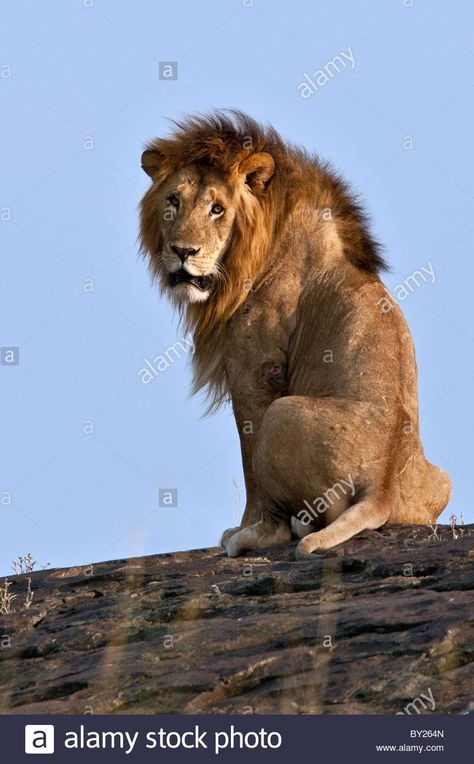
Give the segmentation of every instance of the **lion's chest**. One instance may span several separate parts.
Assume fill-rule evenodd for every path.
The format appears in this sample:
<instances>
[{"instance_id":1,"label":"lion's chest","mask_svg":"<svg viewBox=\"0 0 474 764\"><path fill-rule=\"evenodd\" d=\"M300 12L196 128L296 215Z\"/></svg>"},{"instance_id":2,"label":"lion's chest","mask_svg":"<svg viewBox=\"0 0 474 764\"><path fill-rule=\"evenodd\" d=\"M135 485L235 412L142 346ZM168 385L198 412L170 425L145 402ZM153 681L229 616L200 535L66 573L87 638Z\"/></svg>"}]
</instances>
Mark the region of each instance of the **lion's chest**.
<instances>
[{"instance_id":1,"label":"lion's chest","mask_svg":"<svg viewBox=\"0 0 474 764\"><path fill-rule=\"evenodd\" d=\"M292 323L287 310L287 306L278 305L274 307L255 302L250 297L229 322L226 337L226 360L225 364L229 390L233 399L248 396L256 396L262 405L285 393L286 389L287 354L289 338L292 330Z\"/></svg>"}]
</instances>

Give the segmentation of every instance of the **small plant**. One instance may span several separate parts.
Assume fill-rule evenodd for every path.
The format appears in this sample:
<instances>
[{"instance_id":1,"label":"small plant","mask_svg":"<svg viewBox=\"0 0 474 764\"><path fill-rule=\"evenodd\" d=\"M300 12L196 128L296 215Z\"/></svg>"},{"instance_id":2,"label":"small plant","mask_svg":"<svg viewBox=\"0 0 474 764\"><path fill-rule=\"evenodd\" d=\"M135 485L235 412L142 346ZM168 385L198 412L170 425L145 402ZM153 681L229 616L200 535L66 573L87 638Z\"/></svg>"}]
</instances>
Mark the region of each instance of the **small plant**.
<instances>
[{"instance_id":1,"label":"small plant","mask_svg":"<svg viewBox=\"0 0 474 764\"><path fill-rule=\"evenodd\" d=\"M15 574L15 575L28 574L32 573L38 563L33 557L31 553L26 554L28 555L22 556L18 556L17 560L12 562L12 568ZM50 564L49 562L42 566L43 569L48 568Z\"/></svg>"},{"instance_id":2,"label":"small plant","mask_svg":"<svg viewBox=\"0 0 474 764\"><path fill-rule=\"evenodd\" d=\"M5 578L3 586L0 590L0 614L9 614L15 612L12 608L12 603L18 596L9 592L9 588L12 582Z\"/></svg>"},{"instance_id":3,"label":"small plant","mask_svg":"<svg viewBox=\"0 0 474 764\"><path fill-rule=\"evenodd\" d=\"M428 540L436 540L441 541L441 539L438 533L438 525L433 526L431 523L429 526L431 528L432 534L429 538Z\"/></svg>"},{"instance_id":4,"label":"small plant","mask_svg":"<svg viewBox=\"0 0 474 764\"><path fill-rule=\"evenodd\" d=\"M29 609L32 603L34 595L34 592L32 591L31 582L31 578L27 578L27 590L25 594L25 598L23 606L25 610Z\"/></svg>"},{"instance_id":5,"label":"small plant","mask_svg":"<svg viewBox=\"0 0 474 764\"><path fill-rule=\"evenodd\" d=\"M34 559L30 552L27 555L18 557L18 561L12 561L12 568L15 574L18 575L25 573L32 573L37 563Z\"/></svg>"},{"instance_id":6,"label":"small plant","mask_svg":"<svg viewBox=\"0 0 474 764\"><path fill-rule=\"evenodd\" d=\"M464 533L464 520L463 513L461 513L460 519L460 523L458 526L458 518L454 513L450 517L450 526L453 539L456 540L463 537Z\"/></svg>"},{"instance_id":7,"label":"small plant","mask_svg":"<svg viewBox=\"0 0 474 764\"><path fill-rule=\"evenodd\" d=\"M241 495L238 483L237 484L237 480L233 475L232 480L237 498L237 506L236 510L237 514L237 524L240 524L240 519L242 514L241 503Z\"/></svg>"}]
</instances>

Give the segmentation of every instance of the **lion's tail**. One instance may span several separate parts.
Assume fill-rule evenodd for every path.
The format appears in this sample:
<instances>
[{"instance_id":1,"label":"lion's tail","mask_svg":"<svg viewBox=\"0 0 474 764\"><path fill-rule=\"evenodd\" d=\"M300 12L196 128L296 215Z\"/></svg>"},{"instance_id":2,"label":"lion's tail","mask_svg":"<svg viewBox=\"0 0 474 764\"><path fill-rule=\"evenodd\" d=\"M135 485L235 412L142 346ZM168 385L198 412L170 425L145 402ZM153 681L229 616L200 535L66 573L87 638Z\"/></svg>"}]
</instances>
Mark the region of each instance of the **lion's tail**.
<instances>
[{"instance_id":1,"label":"lion's tail","mask_svg":"<svg viewBox=\"0 0 474 764\"><path fill-rule=\"evenodd\" d=\"M377 529L386 523L390 516L391 506L388 501L377 501L373 496L367 496L346 510L326 528L308 535L300 541L296 548L296 558L300 560L307 559L316 550L328 549L346 541L362 531L369 529Z\"/></svg>"}]
</instances>

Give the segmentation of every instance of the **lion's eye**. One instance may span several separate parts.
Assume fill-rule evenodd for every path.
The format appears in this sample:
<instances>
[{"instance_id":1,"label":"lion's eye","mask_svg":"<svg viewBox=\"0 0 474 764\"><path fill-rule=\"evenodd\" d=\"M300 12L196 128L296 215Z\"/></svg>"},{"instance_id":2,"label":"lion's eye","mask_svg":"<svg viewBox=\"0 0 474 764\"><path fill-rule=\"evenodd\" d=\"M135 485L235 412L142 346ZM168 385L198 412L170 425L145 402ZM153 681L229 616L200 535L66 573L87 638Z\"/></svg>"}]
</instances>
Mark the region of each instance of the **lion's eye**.
<instances>
[{"instance_id":1,"label":"lion's eye","mask_svg":"<svg viewBox=\"0 0 474 764\"><path fill-rule=\"evenodd\" d=\"M224 207L219 204L214 204L211 209L211 213L215 215L219 215L223 213L224 211Z\"/></svg>"},{"instance_id":2,"label":"lion's eye","mask_svg":"<svg viewBox=\"0 0 474 764\"><path fill-rule=\"evenodd\" d=\"M177 208L178 206L179 208L179 200L177 196L175 195L170 195L172 196L168 197L168 202L173 206Z\"/></svg>"}]
</instances>

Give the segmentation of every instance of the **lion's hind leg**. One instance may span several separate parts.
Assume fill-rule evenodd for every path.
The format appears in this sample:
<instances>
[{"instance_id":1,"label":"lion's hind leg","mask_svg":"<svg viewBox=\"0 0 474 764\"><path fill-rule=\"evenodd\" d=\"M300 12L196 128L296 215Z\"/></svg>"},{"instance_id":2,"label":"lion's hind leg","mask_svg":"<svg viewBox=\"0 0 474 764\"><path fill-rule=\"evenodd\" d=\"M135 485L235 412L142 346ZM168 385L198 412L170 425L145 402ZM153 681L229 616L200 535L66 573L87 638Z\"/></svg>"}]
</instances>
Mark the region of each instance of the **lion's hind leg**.
<instances>
[{"instance_id":1,"label":"lion's hind leg","mask_svg":"<svg viewBox=\"0 0 474 764\"><path fill-rule=\"evenodd\" d=\"M351 538L358 533L364 530L378 528L388 521L390 514L390 507L388 503L384 502L379 503L373 498L368 497L351 506L324 529L308 535L299 542L295 551L296 560L312 559L312 552L331 548Z\"/></svg>"},{"instance_id":2,"label":"lion's hind leg","mask_svg":"<svg viewBox=\"0 0 474 764\"><path fill-rule=\"evenodd\" d=\"M271 518L265 518L260 521L241 530L231 536L226 545L226 552L229 557L236 557L247 551L268 547L277 546L287 543L291 540L292 536L289 520L282 518L275 519Z\"/></svg>"}]
</instances>

